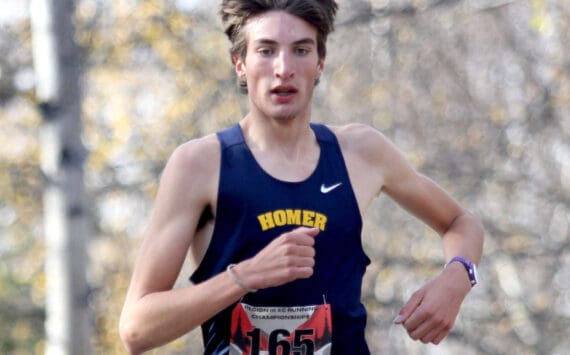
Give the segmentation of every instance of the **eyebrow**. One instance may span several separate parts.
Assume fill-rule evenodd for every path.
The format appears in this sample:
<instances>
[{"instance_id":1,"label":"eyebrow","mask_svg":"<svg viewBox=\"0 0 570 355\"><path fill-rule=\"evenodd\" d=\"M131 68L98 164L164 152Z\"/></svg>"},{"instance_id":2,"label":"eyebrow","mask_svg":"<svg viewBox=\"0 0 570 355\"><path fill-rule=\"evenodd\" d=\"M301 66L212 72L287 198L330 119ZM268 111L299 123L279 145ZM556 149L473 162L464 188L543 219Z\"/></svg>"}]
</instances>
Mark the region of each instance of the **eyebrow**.
<instances>
[{"instance_id":1,"label":"eyebrow","mask_svg":"<svg viewBox=\"0 0 570 355\"><path fill-rule=\"evenodd\" d=\"M303 38L291 43L294 45L301 45L305 44L314 45L316 44L315 40L311 38ZM261 39L254 40L254 43L259 44L273 45L277 45L278 43L277 41L270 39L261 38Z\"/></svg>"}]
</instances>

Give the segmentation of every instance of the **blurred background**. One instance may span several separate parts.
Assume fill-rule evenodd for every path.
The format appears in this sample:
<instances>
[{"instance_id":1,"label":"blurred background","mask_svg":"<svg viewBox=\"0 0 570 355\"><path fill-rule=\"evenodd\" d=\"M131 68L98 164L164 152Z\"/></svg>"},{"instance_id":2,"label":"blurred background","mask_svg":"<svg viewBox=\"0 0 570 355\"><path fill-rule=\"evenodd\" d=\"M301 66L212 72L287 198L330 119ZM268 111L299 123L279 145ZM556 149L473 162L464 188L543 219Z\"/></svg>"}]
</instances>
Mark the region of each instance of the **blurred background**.
<instances>
[{"instance_id":1,"label":"blurred background","mask_svg":"<svg viewBox=\"0 0 570 355\"><path fill-rule=\"evenodd\" d=\"M480 267L480 284L469 294L451 335L437 347L414 342L391 321L414 290L440 272L444 261L438 236L381 195L367 212L363 239L371 261L363 288L363 299L369 312L368 339L373 354L568 354L570 321L570 50L570 1L560 0L341 0L336 30L329 38L326 68L314 101L314 121L335 124L362 122L378 128L401 148L416 168L442 185L464 206L482 219L486 230L485 251ZM85 153L75 160L83 169L83 186L77 189L84 204L67 214L84 217L84 224L70 236L78 240L86 288L78 303L86 310L91 352L97 354L124 354L118 335L118 319L134 260L151 209L160 173L174 147L190 139L208 134L237 122L247 109L245 98L238 94L228 52L228 44L216 14L219 1L175 0L79 0L65 2L74 8L67 34L76 46L79 72L81 132L75 130ZM47 298L59 294L46 275L51 230L58 225L45 223L56 209L45 192L53 182L45 158L53 147L46 144L53 111L40 94L38 68L50 58L33 49L34 29L27 0L2 0L0 7L0 354L44 353L49 343L45 328ZM199 330L150 353L157 354L199 354L202 348ZM189 268L181 272L179 287L188 287Z\"/></svg>"}]
</instances>

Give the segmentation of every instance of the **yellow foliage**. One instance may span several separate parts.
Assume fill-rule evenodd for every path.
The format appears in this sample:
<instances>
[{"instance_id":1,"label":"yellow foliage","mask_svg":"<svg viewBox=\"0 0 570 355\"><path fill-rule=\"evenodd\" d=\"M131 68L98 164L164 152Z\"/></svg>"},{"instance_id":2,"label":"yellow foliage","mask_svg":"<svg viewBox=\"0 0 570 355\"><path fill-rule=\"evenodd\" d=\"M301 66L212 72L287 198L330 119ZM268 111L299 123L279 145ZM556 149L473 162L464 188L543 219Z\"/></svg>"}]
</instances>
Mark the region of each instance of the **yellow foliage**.
<instances>
[{"instance_id":1,"label":"yellow foliage","mask_svg":"<svg viewBox=\"0 0 570 355\"><path fill-rule=\"evenodd\" d=\"M40 306L45 304L45 300L46 280L45 273L42 272L37 274L30 280L32 288L31 299L34 305Z\"/></svg>"},{"instance_id":2,"label":"yellow foliage","mask_svg":"<svg viewBox=\"0 0 570 355\"><path fill-rule=\"evenodd\" d=\"M138 5L137 9L141 12L149 17L151 16L164 14L167 10L166 8L165 1L163 0L144 0Z\"/></svg>"},{"instance_id":3,"label":"yellow foliage","mask_svg":"<svg viewBox=\"0 0 570 355\"><path fill-rule=\"evenodd\" d=\"M18 321L12 326L11 335L15 341L23 341L29 338L32 332L31 331L30 325L28 322L24 321Z\"/></svg>"},{"instance_id":4,"label":"yellow foliage","mask_svg":"<svg viewBox=\"0 0 570 355\"><path fill-rule=\"evenodd\" d=\"M468 129L467 134L467 140L470 146L476 147L480 146L481 143L483 139L483 132L479 127L475 126L472 126Z\"/></svg>"},{"instance_id":5,"label":"yellow foliage","mask_svg":"<svg viewBox=\"0 0 570 355\"><path fill-rule=\"evenodd\" d=\"M45 340L41 339L37 342L37 343L34 348L35 351L33 352L36 354L41 354L45 353Z\"/></svg>"},{"instance_id":6,"label":"yellow foliage","mask_svg":"<svg viewBox=\"0 0 570 355\"><path fill-rule=\"evenodd\" d=\"M499 123L503 123L505 120L505 115L504 108L500 106L493 106L492 108L491 106L491 111L489 112L489 116L494 122Z\"/></svg>"},{"instance_id":7,"label":"yellow foliage","mask_svg":"<svg viewBox=\"0 0 570 355\"><path fill-rule=\"evenodd\" d=\"M159 55L162 60L167 64L169 68L175 72L183 70L185 66L187 58L185 51L181 48L175 43L171 41L154 41L152 44L156 51Z\"/></svg>"},{"instance_id":8,"label":"yellow foliage","mask_svg":"<svg viewBox=\"0 0 570 355\"><path fill-rule=\"evenodd\" d=\"M381 102L385 100L389 97L389 93L386 89L386 87L382 84L377 84L369 87L366 96L368 101L370 101L372 105L376 102Z\"/></svg>"},{"instance_id":9,"label":"yellow foliage","mask_svg":"<svg viewBox=\"0 0 570 355\"><path fill-rule=\"evenodd\" d=\"M548 13L548 9L547 4L545 0L532 0L532 6L533 14L531 18L530 23L531 28L537 32L542 33L548 33L552 31L552 19Z\"/></svg>"},{"instance_id":10,"label":"yellow foliage","mask_svg":"<svg viewBox=\"0 0 570 355\"><path fill-rule=\"evenodd\" d=\"M176 12L173 12L168 15L167 22L171 31L174 36L182 36L185 32L191 28L192 22L190 18L181 14Z\"/></svg>"}]
</instances>

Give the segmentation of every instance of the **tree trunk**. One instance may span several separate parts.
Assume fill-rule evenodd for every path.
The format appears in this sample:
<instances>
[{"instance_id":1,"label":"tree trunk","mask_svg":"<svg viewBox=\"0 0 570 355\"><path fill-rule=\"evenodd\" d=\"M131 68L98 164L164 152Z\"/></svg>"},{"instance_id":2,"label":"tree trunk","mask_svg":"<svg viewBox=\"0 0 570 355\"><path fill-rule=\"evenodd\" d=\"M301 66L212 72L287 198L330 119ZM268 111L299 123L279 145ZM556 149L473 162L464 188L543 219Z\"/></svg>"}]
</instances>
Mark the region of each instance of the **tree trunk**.
<instances>
[{"instance_id":1,"label":"tree trunk","mask_svg":"<svg viewBox=\"0 0 570 355\"><path fill-rule=\"evenodd\" d=\"M45 177L44 206L44 225L46 240L46 324L46 354L89 354L90 314L88 304L89 288L85 279L87 228L83 180L83 163L86 155L81 140L81 124L80 63L79 48L75 45L72 21L74 0L32 0L30 4L32 27L34 63L36 73L37 97L43 120L41 131L41 167Z\"/></svg>"}]
</instances>

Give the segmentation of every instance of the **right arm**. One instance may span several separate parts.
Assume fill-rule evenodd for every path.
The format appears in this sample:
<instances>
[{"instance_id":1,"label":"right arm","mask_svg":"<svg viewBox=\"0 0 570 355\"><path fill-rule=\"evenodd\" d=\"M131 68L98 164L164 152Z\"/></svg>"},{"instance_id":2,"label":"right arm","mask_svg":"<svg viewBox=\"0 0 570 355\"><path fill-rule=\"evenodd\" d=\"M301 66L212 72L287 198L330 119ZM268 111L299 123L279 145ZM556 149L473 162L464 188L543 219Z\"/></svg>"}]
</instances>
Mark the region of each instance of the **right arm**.
<instances>
[{"instance_id":1,"label":"right arm","mask_svg":"<svg viewBox=\"0 0 570 355\"><path fill-rule=\"evenodd\" d=\"M133 273L120 319L120 336L130 353L137 354L164 344L181 336L198 326L245 295L246 291L234 283L225 272L192 287L172 289L193 240L201 213L207 206L215 206L218 185L220 148L215 136L210 136L184 144L173 153L163 172L152 215L134 266ZM299 228L277 238L254 257L238 264L233 270L237 277L248 286L257 289L280 285L298 278L310 277L314 263L313 237L318 230Z\"/></svg>"}]
</instances>

